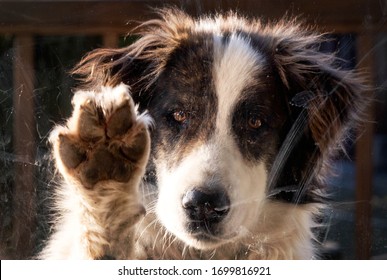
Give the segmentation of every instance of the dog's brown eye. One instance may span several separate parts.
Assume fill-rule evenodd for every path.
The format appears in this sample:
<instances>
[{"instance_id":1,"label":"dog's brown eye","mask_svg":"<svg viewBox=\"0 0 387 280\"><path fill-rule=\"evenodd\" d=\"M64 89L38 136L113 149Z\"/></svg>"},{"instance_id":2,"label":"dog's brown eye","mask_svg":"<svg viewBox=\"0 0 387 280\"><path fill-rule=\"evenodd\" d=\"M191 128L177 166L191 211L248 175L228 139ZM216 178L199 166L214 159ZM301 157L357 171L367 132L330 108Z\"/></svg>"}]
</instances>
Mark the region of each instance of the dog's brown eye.
<instances>
[{"instance_id":1,"label":"dog's brown eye","mask_svg":"<svg viewBox=\"0 0 387 280\"><path fill-rule=\"evenodd\" d=\"M262 125L262 121L256 116L251 116L248 121L248 123L249 127L253 129L257 129Z\"/></svg>"},{"instance_id":2,"label":"dog's brown eye","mask_svg":"<svg viewBox=\"0 0 387 280\"><path fill-rule=\"evenodd\" d=\"M173 114L174 119L178 122L182 123L182 122L186 121L187 117L187 115L184 111L180 110L176 111Z\"/></svg>"}]
</instances>

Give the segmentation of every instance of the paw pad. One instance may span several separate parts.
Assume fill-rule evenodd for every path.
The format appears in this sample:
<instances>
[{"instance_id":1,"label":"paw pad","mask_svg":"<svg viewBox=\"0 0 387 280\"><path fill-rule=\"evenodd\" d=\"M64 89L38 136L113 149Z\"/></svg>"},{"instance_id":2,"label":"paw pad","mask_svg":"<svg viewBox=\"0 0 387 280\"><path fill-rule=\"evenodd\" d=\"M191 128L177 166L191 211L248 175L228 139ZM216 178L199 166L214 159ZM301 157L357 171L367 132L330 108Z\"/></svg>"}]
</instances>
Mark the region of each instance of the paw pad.
<instances>
[{"instance_id":1,"label":"paw pad","mask_svg":"<svg viewBox=\"0 0 387 280\"><path fill-rule=\"evenodd\" d=\"M66 168L63 173L67 173L71 176L77 178L87 188L91 188L100 181L111 180L119 182L128 182L137 170L143 170L149 155L149 135L147 127L147 118L137 118L136 111L128 93L122 93L112 88L113 94L105 87L103 92L92 95L88 92L79 92L74 98L74 112L68 123L67 127L62 128L55 139L54 148L58 150L56 154L59 155L61 161ZM125 86L119 89L127 89Z\"/></svg>"}]
</instances>

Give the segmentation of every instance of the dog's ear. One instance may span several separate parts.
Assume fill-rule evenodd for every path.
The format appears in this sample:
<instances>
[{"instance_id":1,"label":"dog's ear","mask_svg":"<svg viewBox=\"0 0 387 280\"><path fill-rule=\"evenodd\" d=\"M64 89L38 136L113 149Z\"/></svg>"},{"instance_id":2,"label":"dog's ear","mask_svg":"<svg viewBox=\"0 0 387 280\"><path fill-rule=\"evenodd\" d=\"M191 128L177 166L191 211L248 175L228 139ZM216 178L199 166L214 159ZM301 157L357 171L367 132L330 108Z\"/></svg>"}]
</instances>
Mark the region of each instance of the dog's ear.
<instances>
[{"instance_id":1,"label":"dog's ear","mask_svg":"<svg viewBox=\"0 0 387 280\"><path fill-rule=\"evenodd\" d=\"M309 130L316 144L322 152L336 143L338 143L347 129L361 122L367 101L363 94L365 89L365 85L362 78L354 71L339 69L337 61L333 54L324 54L315 49L288 49L279 47L278 52L282 51L282 55L278 53L279 67L282 80L288 91L289 104L292 111L300 112L300 108L307 110Z\"/></svg>"},{"instance_id":2,"label":"dog's ear","mask_svg":"<svg viewBox=\"0 0 387 280\"><path fill-rule=\"evenodd\" d=\"M139 37L136 41L127 47L116 49L98 49L93 51L86 55L74 69L72 73L81 78L82 86L88 89L97 89L103 86L115 86L121 83L129 85L135 102L138 103L147 97L147 93L151 92L151 87L157 79L164 68L171 54L188 35L192 20L189 16L179 10L178 9L161 9L156 11L160 19L150 20L145 22L136 28L133 32L133 36Z\"/></svg>"},{"instance_id":3,"label":"dog's ear","mask_svg":"<svg viewBox=\"0 0 387 280\"><path fill-rule=\"evenodd\" d=\"M325 38L293 26L284 32L286 36L279 36L274 39L272 49L276 71L278 78L283 86L283 93L286 97L291 121L288 124L284 132L283 141L284 145L282 150L288 148L292 151L281 151L287 155L282 168L282 175L277 184L282 185L292 185L319 184L317 175L324 171L328 162L334 151L341 149L343 145L342 141L346 138L350 129L355 127L363 122L365 118L365 108L369 101L363 94L366 89L364 80L354 71L340 69L338 59L332 54L323 53L319 51L319 46Z\"/></svg>"},{"instance_id":4,"label":"dog's ear","mask_svg":"<svg viewBox=\"0 0 387 280\"><path fill-rule=\"evenodd\" d=\"M108 86L113 87L123 83L129 86L133 97L137 99L136 96L139 95L142 90L142 86L146 83L147 75L146 73L150 63L144 59L131 55L132 47L126 47L128 48L112 49L96 49L87 54L72 71L73 75L80 80L80 88L90 91L91 90L99 91L101 87Z\"/></svg>"}]
</instances>

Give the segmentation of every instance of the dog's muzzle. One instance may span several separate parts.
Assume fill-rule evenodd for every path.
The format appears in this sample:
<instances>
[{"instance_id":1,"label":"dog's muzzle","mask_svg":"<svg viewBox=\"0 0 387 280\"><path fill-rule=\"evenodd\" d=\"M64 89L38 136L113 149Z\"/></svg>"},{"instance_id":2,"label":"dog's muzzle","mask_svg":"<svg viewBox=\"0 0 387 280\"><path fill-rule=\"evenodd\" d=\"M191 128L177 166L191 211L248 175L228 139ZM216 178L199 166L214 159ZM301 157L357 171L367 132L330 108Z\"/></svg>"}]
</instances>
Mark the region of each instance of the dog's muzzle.
<instances>
[{"instance_id":1,"label":"dog's muzzle","mask_svg":"<svg viewBox=\"0 0 387 280\"><path fill-rule=\"evenodd\" d=\"M188 218L187 227L190 233L202 233L212 235L218 235L218 229L217 225L226 217L230 209L230 201L227 193L219 188L194 188L185 194L182 199L182 206Z\"/></svg>"}]
</instances>

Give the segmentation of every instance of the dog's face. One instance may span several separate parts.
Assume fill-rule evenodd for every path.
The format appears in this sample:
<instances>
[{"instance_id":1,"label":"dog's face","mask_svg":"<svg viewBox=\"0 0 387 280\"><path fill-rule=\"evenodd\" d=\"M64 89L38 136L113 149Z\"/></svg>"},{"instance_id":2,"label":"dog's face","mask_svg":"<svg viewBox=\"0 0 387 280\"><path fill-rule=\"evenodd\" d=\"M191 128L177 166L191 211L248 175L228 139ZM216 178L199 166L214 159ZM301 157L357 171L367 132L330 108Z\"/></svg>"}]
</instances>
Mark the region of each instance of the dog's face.
<instances>
[{"instance_id":1,"label":"dog's face","mask_svg":"<svg viewBox=\"0 0 387 280\"><path fill-rule=\"evenodd\" d=\"M259 232L262 225L289 222L280 216L296 204L309 202L305 197L312 198L320 185L320 176L329 155L349 125L357 120L364 107L359 93L360 83L353 73L342 71L335 67L333 56L321 54L317 48L322 38L291 23L282 22L264 27L259 21L249 21L233 14L195 20L181 12L173 10L163 10L160 19L148 22L142 26L141 39L129 47L118 50L104 50L91 53L80 65L76 73L86 76L86 81L91 85L126 83L131 87L134 100L143 111L147 110L155 120L155 128L152 132L152 151L146 179L157 187L156 215L164 226L187 244L202 249L210 249L242 237L250 232ZM281 213L276 211L272 200L281 201Z\"/></svg>"},{"instance_id":2,"label":"dog's face","mask_svg":"<svg viewBox=\"0 0 387 280\"><path fill-rule=\"evenodd\" d=\"M270 167L279 148L280 132L287 115L286 110L276 88L274 75L265 55L254 46L250 38L240 35L232 35L226 39L218 35L210 34L196 38L192 38L174 51L157 83L155 90L157 95L147 108L157 123L153 139L153 153L159 191L156 213L161 221L168 229L187 243L200 248L210 248L228 241L252 230L266 195L266 184Z\"/></svg>"}]
</instances>

